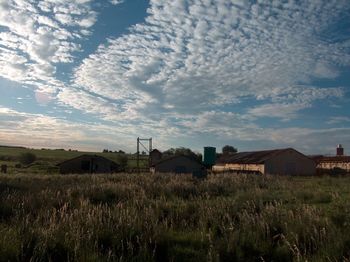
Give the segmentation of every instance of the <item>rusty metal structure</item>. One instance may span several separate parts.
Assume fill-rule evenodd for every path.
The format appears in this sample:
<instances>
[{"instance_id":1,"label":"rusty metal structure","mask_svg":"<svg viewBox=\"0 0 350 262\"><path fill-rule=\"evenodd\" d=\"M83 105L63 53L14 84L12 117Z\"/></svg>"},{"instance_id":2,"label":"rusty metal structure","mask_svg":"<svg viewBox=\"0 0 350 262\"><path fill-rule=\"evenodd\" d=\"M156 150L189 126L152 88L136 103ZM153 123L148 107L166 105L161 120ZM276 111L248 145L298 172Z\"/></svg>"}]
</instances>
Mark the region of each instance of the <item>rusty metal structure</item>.
<instances>
[{"instance_id":1,"label":"rusty metal structure","mask_svg":"<svg viewBox=\"0 0 350 262\"><path fill-rule=\"evenodd\" d=\"M137 169L139 173L140 171L140 146L147 152L149 157L148 158L148 166L150 166L151 162L151 154L150 154L152 150L152 138L142 138L138 137L137 140L137 153L136 151L137 159L136 157L137 163ZM144 142L147 142L148 144L148 149L144 144Z\"/></svg>"}]
</instances>

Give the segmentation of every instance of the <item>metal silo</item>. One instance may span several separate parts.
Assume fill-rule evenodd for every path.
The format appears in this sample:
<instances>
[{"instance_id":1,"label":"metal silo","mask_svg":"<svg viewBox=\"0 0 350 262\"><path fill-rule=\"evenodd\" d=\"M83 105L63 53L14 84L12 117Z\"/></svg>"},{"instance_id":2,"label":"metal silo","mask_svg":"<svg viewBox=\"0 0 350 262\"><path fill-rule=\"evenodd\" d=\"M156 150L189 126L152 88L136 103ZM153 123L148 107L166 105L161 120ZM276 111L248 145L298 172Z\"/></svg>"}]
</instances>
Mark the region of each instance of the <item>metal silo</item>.
<instances>
[{"instance_id":1,"label":"metal silo","mask_svg":"<svg viewBox=\"0 0 350 262\"><path fill-rule=\"evenodd\" d=\"M215 164L216 160L216 148L214 147L204 147L204 157L203 164L207 167L211 167Z\"/></svg>"}]
</instances>

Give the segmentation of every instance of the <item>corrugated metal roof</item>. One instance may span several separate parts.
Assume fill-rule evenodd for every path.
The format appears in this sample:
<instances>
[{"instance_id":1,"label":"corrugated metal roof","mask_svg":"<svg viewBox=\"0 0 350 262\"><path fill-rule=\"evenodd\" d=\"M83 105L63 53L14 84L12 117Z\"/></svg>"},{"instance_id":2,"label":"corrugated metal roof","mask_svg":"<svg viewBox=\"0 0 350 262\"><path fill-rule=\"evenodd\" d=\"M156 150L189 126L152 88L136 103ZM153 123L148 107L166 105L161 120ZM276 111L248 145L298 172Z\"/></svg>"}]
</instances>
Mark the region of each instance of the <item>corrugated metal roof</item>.
<instances>
[{"instance_id":1,"label":"corrugated metal roof","mask_svg":"<svg viewBox=\"0 0 350 262\"><path fill-rule=\"evenodd\" d=\"M285 148L287 149L282 149L266 150L262 151L242 152L229 155L224 155L218 159L217 163L220 164L230 163L233 164L261 164L272 157L277 155L283 152L290 150L297 151L291 148Z\"/></svg>"},{"instance_id":2,"label":"corrugated metal roof","mask_svg":"<svg viewBox=\"0 0 350 262\"><path fill-rule=\"evenodd\" d=\"M333 162L342 163L346 163L350 162L350 156L318 156L313 158L317 163Z\"/></svg>"},{"instance_id":3,"label":"corrugated metal roof","mask_svg":"<svg viewBox=\"0 0 350 262\"><path fill-rule=\"evenodd\" d=\"M100 159L111 162L119 166L119 164L118 164L112 160L102 156L98 155L82 154L82 155L66 160L61 162L56 165L56 166L60 166L61 165L77 159L84 158L96 159Z\"/></svg>"},{"instance_id":4,"label":"corrugated metal roof","mask_svg":"<svg viewBox=\"0 0 350 262\"><path fill-rule=\"evenodd\" d=\"M162 152L157 149L153 149L150 153L158 153L162 154Z\"/></svg>"},{"instance_id":5,"label":"corrugated metal roof","mask_svg":"<svg viewBox=\"0 0 350 262\"><path fill-rule=\"evenodd\" d=\"M170 161L177 158L186 158L190 160L199 164L200 165L205 166L202 163L197 160L194 159L194 158L184 155L172 155L174 156L167 157L162 159L156 163L155 163L151 166L154 167L160 164L165 162Z\"/></svg>"}]
</instances>

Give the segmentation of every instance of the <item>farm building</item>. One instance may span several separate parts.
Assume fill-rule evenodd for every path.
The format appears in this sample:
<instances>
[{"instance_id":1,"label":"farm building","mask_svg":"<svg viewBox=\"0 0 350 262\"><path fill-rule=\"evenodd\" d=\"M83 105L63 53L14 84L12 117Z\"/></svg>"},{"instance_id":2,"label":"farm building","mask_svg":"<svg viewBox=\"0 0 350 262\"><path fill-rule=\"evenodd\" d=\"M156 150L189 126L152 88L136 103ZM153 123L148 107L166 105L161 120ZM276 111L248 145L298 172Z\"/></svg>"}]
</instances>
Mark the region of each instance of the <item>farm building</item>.
<instances>
[{"instance_id":1,"label":"farm building","mask_svg":"<svg viewBox=\"0 0 350 262\"><path fill-rule=\"evenodd\" d=\"M61 174L73 174L94 173L109 173L118 172L120 166L116 163L104 157L96 155L82 155L77 157L67 160L58 164L59 168Z\"/></svg>"},{"instance_id":2,"label":"farm building","mask_svg":"<svg viewBox=\"0 0 350 262\"><path fill-rule=\"evenodd\" d=\"M189 157L182 155L176 155L165 159L163 159L152 165L150 169L151 173L166 173L187 174L192 174L196 176L202 176L206 174L206 169L204 165L197 161Z\"/></svg>"},{"instance_id":3,"label":"farm building","mask_svg":"<svg viewBox=\"0 0 350 262\"><path fill-rule=\"evenodd\" d=\"M316 165L314 161L303 154L291 148L281 149L237 153L235 154L223 155L213 167L213 172L219 172L232 171L248 173L274 174L287 175L314 175L316 172Z\"/></svg>"},{"instance_id":4,"label":"farm building","mask_svg":"<svg viewBox=\"0 0 350 262\"><path fill-rule=\"evenodd\" d=\"M350 173L350 156L327 156L329 157L322 156L318 156L320 157L315 157L314 159L317 165L317 171L320 173L328 173L332 174L343 173Z\"/></svg>"},{"instance_id":5,"label":"farm building","mask_svg":"<svg viewBox=\"0 0 350 262\"><path fill-rule=\"evenodd\" d=\"M154 165L155 164L161 160L162 158L162 153L157 149L153 149L150 153L150 166Z\"/></svg>"},{"instance_id":6,"label":"farm building","mask_svg":"<svg viewBox=\"0 0 350 262\"><path fill-rule=\"evenodd\" d=\"M316 163L317 165L317 172L321 174L323 173L334 174L350 173L350 156L344 156L344 149L341 144L339 144L336 149L336 156L323 156L321 155L312 157Z\"/></svg>"}]
</instances>

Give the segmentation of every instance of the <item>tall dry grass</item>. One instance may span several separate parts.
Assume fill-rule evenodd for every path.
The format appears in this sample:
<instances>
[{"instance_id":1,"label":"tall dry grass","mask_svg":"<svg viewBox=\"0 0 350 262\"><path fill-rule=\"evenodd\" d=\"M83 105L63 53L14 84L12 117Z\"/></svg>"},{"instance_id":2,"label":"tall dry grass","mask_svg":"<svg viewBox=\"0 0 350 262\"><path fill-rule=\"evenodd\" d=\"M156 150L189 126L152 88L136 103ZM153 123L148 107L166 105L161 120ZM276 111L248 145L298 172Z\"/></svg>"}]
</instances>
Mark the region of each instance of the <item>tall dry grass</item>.
<instances>
[{"instance_id":1,"label":"tall dry grass","mask_svg":"<svg viewBox=\"0 0 350 262\"><path fill-rule=\"evenodd\" d=\"M204 180L198 180L189 176L171 175L143 175L117 174L119 175L69 176L44 176L34 175L0 176L0 261L307 261L341 261L348 260L350 255L350 229L349 178L309 178L265 177L237 175L213 175Z\"/></svg>"}]
</instances>

